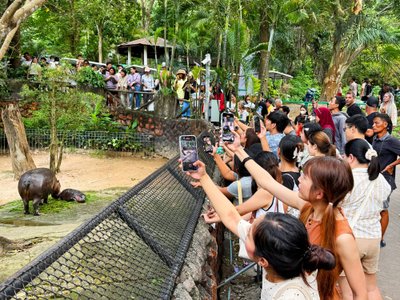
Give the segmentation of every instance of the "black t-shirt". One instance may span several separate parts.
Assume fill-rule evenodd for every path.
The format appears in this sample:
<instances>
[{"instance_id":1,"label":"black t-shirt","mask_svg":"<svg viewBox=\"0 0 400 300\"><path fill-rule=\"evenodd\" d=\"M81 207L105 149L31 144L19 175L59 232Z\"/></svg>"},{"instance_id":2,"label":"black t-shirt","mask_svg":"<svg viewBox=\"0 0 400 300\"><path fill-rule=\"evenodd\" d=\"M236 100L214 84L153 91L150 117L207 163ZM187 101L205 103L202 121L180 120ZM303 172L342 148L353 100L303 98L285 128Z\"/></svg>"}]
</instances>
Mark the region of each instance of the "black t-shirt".
<instances>
[{"instance_id":1,"label":"black t-shirt","mask_svg":"<svg viewBox=\"0 0 400 300\"><path fill-rule=\"evenodd\" d=\"M347 113L350 117L357 114L361 114L363 115L361 108L355 103L352 104L352 105L347 108Z\"/></svg>"},{"instance_id":2,"label":"black t-shirt","mask_svg":"<svg viewBox=\"0 0 400 300\"><path fill-rule=\"evenodd\" d=\"M282 172L282 184L286 187L291 190L295 190L295 187L298 187L299 183L300 172Z\"/></svg>"},{"instance_id":3,"label":"black t-shirt","mask_svg":"<svg viewBox=\"0 0 400 300\"><path fill-rule=\"evenodd\" d=\"M387 134L381 138L375 137L372 144L373 148L377 152L378 156L378 160L380 165L381 171L387 167L388 165L397 160L397 159L400 154L400 141L396 138L390 135L391 134ZM386 172L382 173L385 178L391 186L393 191L396 187L395 180L395 175L396 171L394 166L393 174L392 175Z\"/></svg>"}]
</instances>

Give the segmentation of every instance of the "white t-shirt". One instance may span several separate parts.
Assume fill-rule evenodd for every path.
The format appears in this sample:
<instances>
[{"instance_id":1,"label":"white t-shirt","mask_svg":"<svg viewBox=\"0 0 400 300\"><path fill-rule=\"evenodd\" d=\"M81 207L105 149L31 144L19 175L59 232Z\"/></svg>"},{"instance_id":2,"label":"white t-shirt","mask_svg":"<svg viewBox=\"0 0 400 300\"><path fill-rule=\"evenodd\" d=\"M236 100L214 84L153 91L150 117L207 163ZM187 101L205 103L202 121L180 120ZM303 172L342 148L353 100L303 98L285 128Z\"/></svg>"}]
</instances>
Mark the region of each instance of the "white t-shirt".
<instances>
[{"instance_id":1,"label":"white t-shirt","mask_svg":"<svg viewBox=\"0 0 400 300\"><path fill-rule=\"evenodd\" d=\"M265 271L263 271L263 276L261 296L261 300L320 300L317 287L316 275L316 271L311 275L307 277L308 282L310 286L306 285L301 277L298 277L282 281L283 282L274 283L267 280L266 277ZM238 234L240 239L245 243L248 233L251 227L250 223L242 219L238 224Z\"/></svg>"}]
</instances>

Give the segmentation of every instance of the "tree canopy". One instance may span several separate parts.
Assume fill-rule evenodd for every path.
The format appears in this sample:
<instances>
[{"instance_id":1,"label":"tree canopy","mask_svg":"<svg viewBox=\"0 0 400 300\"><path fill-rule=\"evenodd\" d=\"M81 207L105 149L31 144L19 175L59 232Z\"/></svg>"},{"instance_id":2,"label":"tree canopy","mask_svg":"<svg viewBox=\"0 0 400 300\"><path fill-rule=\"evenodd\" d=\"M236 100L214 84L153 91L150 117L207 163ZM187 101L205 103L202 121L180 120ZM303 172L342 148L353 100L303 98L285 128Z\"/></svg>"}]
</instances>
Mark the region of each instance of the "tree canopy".
<instances>
[{"instance_id":1,"label":"tree canopy","mask_svg":"<svg viewBox=\"0 0 400 300\"><path fill-rule=\"evenodd\" d=\"M268 70L276 70L298 76L312 76L314 82L322 88L322 98L329 98L334 94L340 81L345 85L349 77L355 76L360 80L365 77L371 78L376 85L386 81L394 85L399 84L400 60L399 34L400 0L318 0L314 1L298 0L245 1L239 0L184 0L180 1L154 0L149 1L103 0L84 1L80 0L35 0L24 4L36 2L38 9L29 17L23 14L22 23L13 21L17 25L5 27L1 21L3 46L10 32L20 29L19 42L21 52L27 51L36 56L51 55L74 57L81 54L90 60L101 61L126 62L126 58L118 55L116 45L141 37L166 38L173 46L172 56L163 58L172 68L189 67L203 59L205 53L211 53L214 67L222 69L234 82L240 70L258 72L261 78L268 79ZM263 80L261 90L270 94L268 80ZM162 61L149 61L153 67ZM25 2L16 0L7 3L18 3ZM5 11L6 4L0 8Z\"/></svg>"}]
</instances>

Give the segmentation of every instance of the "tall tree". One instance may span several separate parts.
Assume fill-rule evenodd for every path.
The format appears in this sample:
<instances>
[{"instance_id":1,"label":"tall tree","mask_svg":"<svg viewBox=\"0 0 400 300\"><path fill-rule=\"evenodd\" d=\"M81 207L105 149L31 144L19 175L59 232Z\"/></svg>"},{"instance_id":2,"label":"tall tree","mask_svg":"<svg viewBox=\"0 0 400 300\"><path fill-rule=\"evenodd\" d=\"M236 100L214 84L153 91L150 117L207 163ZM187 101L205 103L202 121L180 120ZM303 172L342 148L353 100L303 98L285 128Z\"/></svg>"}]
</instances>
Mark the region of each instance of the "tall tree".
<instances>
[{"instance_id":1,"label":"tall tree","mask_svg":"<svg viewBox=\"0 0 400 300\"><path fill-rule=\"evenodd\" d=\"M150 29L152 17L151 14L155 1L156 0L140 0L141 7L142 13L142 24L144 31L148 33Z\"/></svg>"},{"instance_id":2,"label":"tall tree","mask_svg":"<svg viewBox=\"0 0 400 300\"><path fill-rule=\"evenodd\" d=\"M349 67L366 47L371 47L375 44L394 38L388 34L386 25L384 27L384 16L390 12L390 8L393 4L389 1L370 1L368 7L364 7L364 11L354 10L354 1L344 1L343 6L339 5L335 5L331 7L333 16L333 27L331 61L323 82L323 87L321 95L322 98L328 100L336 94L338 86Z\"/></svg>"}]
</instances>

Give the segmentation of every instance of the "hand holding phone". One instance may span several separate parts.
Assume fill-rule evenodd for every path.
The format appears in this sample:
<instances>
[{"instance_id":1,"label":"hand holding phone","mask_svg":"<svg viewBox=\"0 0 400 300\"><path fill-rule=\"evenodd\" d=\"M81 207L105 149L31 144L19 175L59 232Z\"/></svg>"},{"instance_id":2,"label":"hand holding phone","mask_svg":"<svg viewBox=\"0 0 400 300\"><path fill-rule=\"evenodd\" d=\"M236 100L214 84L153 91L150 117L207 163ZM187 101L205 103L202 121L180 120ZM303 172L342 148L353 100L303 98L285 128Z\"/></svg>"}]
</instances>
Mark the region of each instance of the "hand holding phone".
<instances>
[{"instance_id":1,"label":"hand holding phone","mask_svg":"<svg viewBox=\"0 0 400 300\"><path fill-rule=\"evenodd\" d=\"M233 131L235 130L234 121L234 115L231 113L224 112L221 116L222 134L222 139L224 142L233 143L234 139L234 136L232 132Z\"/></svg>"},{"instance_id":2,"label":"hand holding phone","mask_svg":"<svg viewBox=\"0 0 400 300\"><path fill-rule=\"evenodd\" d=\"M183 135L179 137L180 158L182 163L183 169L183 171L193 171L197 170L197 167L193 164L198 160L197 145L197 141L195 136L193 135Z\"/></svg>"}]
</instances>

